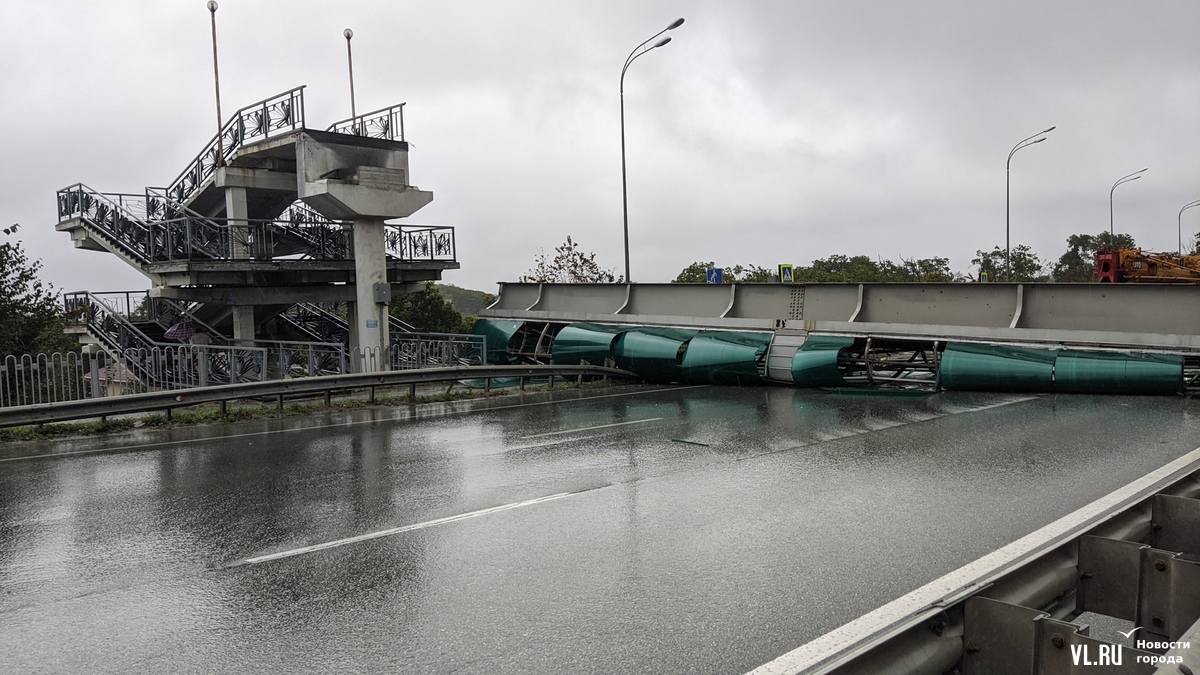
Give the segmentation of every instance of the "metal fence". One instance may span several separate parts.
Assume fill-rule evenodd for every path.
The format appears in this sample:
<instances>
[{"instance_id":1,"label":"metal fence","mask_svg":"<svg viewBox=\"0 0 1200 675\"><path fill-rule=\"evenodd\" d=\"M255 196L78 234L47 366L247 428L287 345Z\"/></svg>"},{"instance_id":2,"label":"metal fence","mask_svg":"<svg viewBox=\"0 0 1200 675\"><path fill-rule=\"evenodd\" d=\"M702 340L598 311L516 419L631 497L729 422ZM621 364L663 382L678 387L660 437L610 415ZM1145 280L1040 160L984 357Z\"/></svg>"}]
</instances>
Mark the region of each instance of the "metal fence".
<instances>
[{"instance_id":1,"label":"metal fence","mask_svg":"<svg viewBox=\"0 0 1200 675\"><path fill-rule=\"evenodd\" d=\"M94 354L74 352L15 356L11 354L0 361L0 407L22 406L155 391L259 381L266 378L268 349L209 345L180 345L149 348L129 348L114 355L102 351Z\"/></svg>"},{"instance_id":2,"label":"metal fence","mask_svg":"<svg viewBox=\"0 0 1200 675\"><path fill-rule=\"evenodd\" d=\"M0 361L0 408L158 391L269 380L290 379L357 372L486 365L486 341L484 336L449 334L404 334L385 350L347 350L344 345L333 343L266 341L229 345L157 345L95 354L75 352L12 356ZM133 306L132 298L123 302Z\"/></svg>"}]
</instances>

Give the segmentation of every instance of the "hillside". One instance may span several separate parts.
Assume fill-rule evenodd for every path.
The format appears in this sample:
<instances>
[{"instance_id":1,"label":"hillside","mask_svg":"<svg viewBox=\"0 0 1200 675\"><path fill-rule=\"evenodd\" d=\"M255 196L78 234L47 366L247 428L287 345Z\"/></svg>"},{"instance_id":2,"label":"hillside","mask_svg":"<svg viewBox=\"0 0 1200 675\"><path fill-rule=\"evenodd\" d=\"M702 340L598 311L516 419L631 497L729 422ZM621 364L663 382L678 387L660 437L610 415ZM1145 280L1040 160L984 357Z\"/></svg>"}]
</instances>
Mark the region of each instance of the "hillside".
<instances>
[{"instance_id":1,"label":"hillside","mask_svg":"<svg viewBox=\"0 0 1200 675\"><path fill-rule=\"evenodd\" d=\"M448 284L435 284L435 287L444 298L453 305L456 310L465 316L473 316L478 314L480 310L494 302L495 298L492 294L481 291L467 289Z\"/></svg>"}]
</instances>

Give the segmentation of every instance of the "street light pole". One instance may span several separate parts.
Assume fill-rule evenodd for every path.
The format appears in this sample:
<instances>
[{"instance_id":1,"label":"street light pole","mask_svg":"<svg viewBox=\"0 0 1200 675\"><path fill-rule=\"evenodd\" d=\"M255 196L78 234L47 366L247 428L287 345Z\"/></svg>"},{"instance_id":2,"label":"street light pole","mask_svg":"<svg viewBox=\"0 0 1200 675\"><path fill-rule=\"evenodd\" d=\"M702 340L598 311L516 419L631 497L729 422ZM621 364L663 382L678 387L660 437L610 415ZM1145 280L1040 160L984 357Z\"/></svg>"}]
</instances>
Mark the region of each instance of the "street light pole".
<instances>
[{"instance_id":1,"label":"street light pole","mask_svg":"<svg viewBox=\"0 0 1200 675\"><path fill-rule=\"evenodd\" d=\"M349 77L352 128L357 132L358 123L356 117L355 100L352 57L351 40L353 36L353 31L347 28L342 32L347 42L347 50Z\"/></svg>"},{"instance_id":2,"label":"street light pole","mask_svg":"<svg viewBox=\"0 0 1200 675\"><path fill-rule=\"evenodd\" d=\"M1046 137L1036 138L1054 130L1057 126L1053 126L1018 142L1010 151L1006 164L1006 281L1011 283L1011 253L1010 230L1010 169L1012 156L1019 150L1030 145L1044 141Z\"/></svg>"},{"instance_id":3,"label":"street light pole","mask_svg":"<svg viewBox=\"0 0 1200 675\"><path fill-rule=\"evenodd\" d=\"M225 166L225 159L223 154L222 121L219 82L219 75L217 53L217 42L215 16L219 4L214 0L209 0L207 4L211 17L211 25L214 71L214 80L216 100L217 146L216 166Z\"/></svg>"},{"instance_id":4,"label":"street light pole","mask_svg":"<svg viewBox=\"0 0 1200 675\"><path fill-rule=\"evenodd\" d=\"M1141 173L1145 172L1148 168L1143 169L1132 173L1121 178L1115 182L1110 190L1110 238L1109 247L1115 246L1115 234L1113 214L1113 195L1116 187L1124 183L1139 179Z\"/></svg>"},{"instance_id":5,"label":"street light pole","mask_svg":"<svg viewBox=\"0 0 1200 675\"><path fill-rule=\"evenodd\" d=\"M1184 255L1182 247L1181 224L1182 213L1186 210L1199 206L1200 206L1200 199L1184 205L1179 212L1177 220L1178 238L1178 253L1181 258Z\"/></svg>"},{"instance_id":6,"label":"street light pole","mask_svg":"<svg viewBox=\"0 0 1200 675\"><path fill-rule=\"evenodd\" d=\"M678 27L684 23L684 19L680 18L642 43L632 51L625 61L620 78L620 108L623 208L624 238L625 283L631 283L628 214L626 158L625 127L623 84L625 74L632 62L637 58L651 50L665 45L672 40L669 36L650 47L645 48L648 43L664 33Z\"/></svg>"}]
</instances>

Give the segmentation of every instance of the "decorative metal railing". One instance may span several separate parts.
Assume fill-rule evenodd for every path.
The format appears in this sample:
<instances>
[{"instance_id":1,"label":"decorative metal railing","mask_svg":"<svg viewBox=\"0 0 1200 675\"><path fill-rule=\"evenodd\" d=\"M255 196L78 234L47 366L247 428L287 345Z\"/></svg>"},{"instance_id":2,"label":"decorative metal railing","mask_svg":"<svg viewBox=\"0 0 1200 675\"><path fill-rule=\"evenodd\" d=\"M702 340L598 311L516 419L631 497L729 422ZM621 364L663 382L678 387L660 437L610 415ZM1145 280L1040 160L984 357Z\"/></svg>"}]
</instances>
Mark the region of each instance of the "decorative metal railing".
<instances>
[{"instance_id":1,"label":"decorative metal railing","mask_svg":"<svg viewBox=\"0 0 1200 675\"><path fill-rule=\"evenodd\" d=\"M185 317L182 307L172 301L145 297L134 304L137 297L133 292L121 292L102 295L85 292L64 293L64 304L69 322L86 327L132 376L148 387L161 389L260 380L265 377L266 350L261 348L232 346L220 344L192 345L156 341L135 325L132 320L162 321ZM221 334L188 315L188 319L206 329L219 342L225 341Z\"/></svg>"},{"instance_id":2,"label":"decorative metal railing","mask_svg":"<svg viewBox=\"0 0 1200 675\"><path fill-rule=\"evenodd\" d=\"M221 131L221 151L225 160L230 160L237 150L251 141L264 140L272 136L304 128L304 112L303 85L238 110L225 124ZM217 137L214 137L179 176L165 190L176 203L186 204L208 178L212 176L219 163Z\"/></svg>"},{"instance_id":3,"label":"decorative metal railing","mask_svg":"<svg viewBox=\"0 0 1200 675\"><path fill-rule=\"evenodd\" d=\"M486 341L485 336L477 335L424 333L406 334L386 349L353 349L350 353L350 359L356 369L363 372L377 370L402 370L424 368L486 365Z\"/></svg>"},{"instance_id":4,"label":"decorative metal railing","mask_svg":"<svg viewBox=\"0 0 1200 675\"><path fill-rule=\"evenodd\" d=\"M308 342L261 340L252 341L235 341L235 344L265 348L267 356L267 369L268 379L279 379L350 373L348 366L347 349L344 344L328 342Z\"/></svg>"},{"instance_id":5,"label":"decorative metal railing","mask_svg":"<svg viewBox=\"0 0 1200 675\"><path fill-rule=\"evenodd\" d=\"M390 354L390 370L397 370L444 366L457 366L484 365L486 361L486 339L481 335L418 333L408 333L392 339Z\"/></svg>"},{"instance_id":6,"label":"decorative metal railing","mask_svg":"<svg viewBox=\"0 0 1200 675\"><path fill-rule=\"evenodd\" d=\"M93 233L109 240L127 255L141 263L149 262L152 236L150 226L134 212L135 195L99 193L80 183L58 191L56 195L59 222L78 217ZM141 211L145 211L146 206L143 197L140 201Z\"/></svg>"},{"instance_id":7,"label":"decorative metal railing","mask_svg":"<svg viewBox=\"0 0 1200 675\"><path fill-rule=\"evenodd\" d=\"M385 232L385 248L388 255L404 261L456 261L454 228L445 226L401 225L387 224Z\"/></svg>"},{"instance_id":8,"label":"decorative metal railing","mask_svg":"<svg viewBox=\"0 0 1200 675\"><path fill-rule=\"evenodd\" d=\"M157 262L226 259L275 259L352 260L350 241L342 223L331 220L299 202L292 205L280 218L272 220L236 220L203 217L176 203L160 189L148 188L145 196L100 193L80 183L57 191L59 221L78 218L91 234L108 241L126 255L144 265ZM443 227L387 225L388 254L403 259L432 260L448 259L439 252L447 251L453 260L453 228Z\"/></svg>"},{"instance_id":9,"label":"decorative metal railing","mask_svg":"<svg viewBox=\"0 0 1200 675\"><path fill-rule=\"evenodd\" d=\"M329 219L302 202L296 201L277 220L282 226L285 232L301 239L307 243L305 251L301 257L320 260L348 259L352 257L349 237L343 223Z\"/></svg>"},{"instance_id":10,"label":"decorative metal railing","mask_svg":"<svg viewBox=\"0 0 1200 675\"><path fill-rule=\"evenodd\" d=\"M406 102L386 108L337 122L327 128L329 132L340 133L388 140L405 141L404 131L403 108Z\"/></svg>"}]
</instances>

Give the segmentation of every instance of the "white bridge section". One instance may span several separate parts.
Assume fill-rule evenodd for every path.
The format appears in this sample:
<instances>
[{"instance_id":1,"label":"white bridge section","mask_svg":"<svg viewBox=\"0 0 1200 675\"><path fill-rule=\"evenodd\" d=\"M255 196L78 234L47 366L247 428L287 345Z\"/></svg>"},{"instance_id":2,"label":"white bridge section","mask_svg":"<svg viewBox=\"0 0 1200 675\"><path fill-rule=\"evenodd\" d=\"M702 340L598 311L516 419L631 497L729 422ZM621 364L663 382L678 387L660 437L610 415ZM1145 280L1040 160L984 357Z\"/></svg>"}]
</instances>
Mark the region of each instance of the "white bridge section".
<instances>
[{"instance_id":1,"label":"white bridge section","mask_svg":"<svg viewBox=\"0 0 1200 675\"><path fill-rule=\"evenodd\" d=\"M498 301L479 314L484 318L535 321L674 326L734 330L790 331L802 335L808 331L901 338L1063 344L1190 353L1200 352L1200 286L1151 284L1048 283L1013 284L991 283L867 284L545 284L501 283Z\"/></svg>"}]
</instances>

